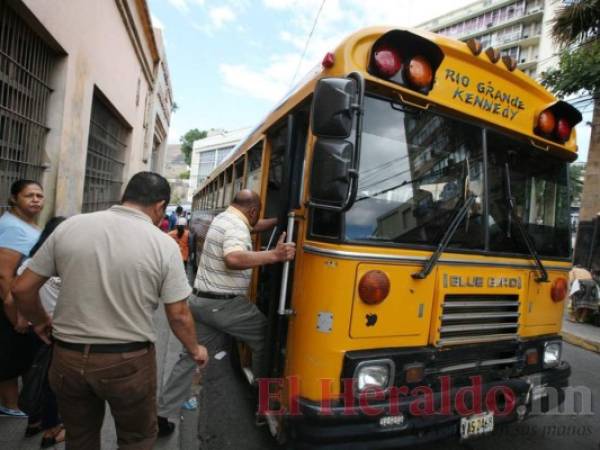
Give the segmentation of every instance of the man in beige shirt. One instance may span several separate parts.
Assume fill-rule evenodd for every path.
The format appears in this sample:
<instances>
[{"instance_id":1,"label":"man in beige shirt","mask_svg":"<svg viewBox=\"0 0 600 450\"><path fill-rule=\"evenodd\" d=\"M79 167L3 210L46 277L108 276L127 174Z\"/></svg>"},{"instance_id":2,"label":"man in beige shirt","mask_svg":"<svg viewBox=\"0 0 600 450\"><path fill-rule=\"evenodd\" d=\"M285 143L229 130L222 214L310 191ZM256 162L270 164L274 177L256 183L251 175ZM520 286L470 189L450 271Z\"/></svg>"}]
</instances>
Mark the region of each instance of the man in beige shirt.
<instances>
[{"instance_id":1,"label":"man in beige shirt","mask_svg":"<svg viewBox=\"0 0 600 450\"><path fill-rule=\"evenodd\" d=\"M197 343L193 317L188 309L187 300L191 290L186 278L177 244L157 227L163 215L171 194L167 180L155 173L141 172L132 177L125 190L121 204L104 211L74 216L59 226L35 255L28 268L13 286L13 294L20 312L33 323L37 334L49 343L51 335L55 344L49 379L58 401L60 413L66 426L68 447L89 450L100 449L100 432L107 400L115 421L119 448L151 449L156 437L156 365L154 344L156 337L153 321L153 311L163 302L170 327L196 363L202 367L207 361L206 349ZM52 276L60 276L62 284L53 319L46 314L37 295L40 287Z\"/></svg>"}]
</instances>

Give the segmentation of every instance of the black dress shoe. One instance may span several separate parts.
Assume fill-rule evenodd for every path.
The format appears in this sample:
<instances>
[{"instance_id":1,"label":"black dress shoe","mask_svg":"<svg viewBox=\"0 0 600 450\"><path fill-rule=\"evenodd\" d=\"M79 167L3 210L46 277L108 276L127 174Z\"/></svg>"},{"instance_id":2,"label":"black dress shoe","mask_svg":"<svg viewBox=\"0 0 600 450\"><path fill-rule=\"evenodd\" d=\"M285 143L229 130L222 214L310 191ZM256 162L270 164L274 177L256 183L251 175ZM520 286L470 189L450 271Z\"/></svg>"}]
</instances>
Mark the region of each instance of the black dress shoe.
<instances>
[{"instance_id":1,"label":"black dress shoe","mask_svg":"<svg viewBox=\"0 0 600 450\"><path fill-rule=\"evenodd\" d=\"M158 436L160 437L164 437L169 435L173 433L175 429L175 424L172 422L168 421L166 417L157 416L158 426Z\"/></svg>"}]
</instances>

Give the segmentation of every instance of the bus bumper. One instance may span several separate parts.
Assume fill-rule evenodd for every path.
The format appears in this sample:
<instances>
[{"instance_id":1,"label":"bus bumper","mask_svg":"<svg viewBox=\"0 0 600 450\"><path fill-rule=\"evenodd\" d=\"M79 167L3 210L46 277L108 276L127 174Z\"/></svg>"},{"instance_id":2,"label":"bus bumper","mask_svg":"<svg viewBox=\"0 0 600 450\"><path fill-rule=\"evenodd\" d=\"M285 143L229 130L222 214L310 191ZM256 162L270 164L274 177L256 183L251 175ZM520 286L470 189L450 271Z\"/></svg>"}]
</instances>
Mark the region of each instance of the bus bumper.
<instances>
[{"instance_id":1,"label":"bus bumper","mask_svg":"<svg viewBox=\"0 0 600 450\"><path fill-rule=\"evenodd\" d=\"M390 403L369 401L369 407L380 409L380 415L366 415L360 406L328 405L325 410L319 403L299 398L300 415L290 418L291 435L296 443L296 448L312 448L318 445L319 449L394 449L432 442L437 440L459 438L461 416L454 410L450 415L437 413L417 416L410 414L410 404L418 400L418 397L401 397L395 415L403 417L401 425L382 425L381 418L390 417ZM562 361L559 366L520 378L515 378L481 385L483 397L492 389L499 386L508 387L515 395L516 402L510 414L494 416L494 430L497 425L523 419L532 414L538 414L563 403L564 399L563 388L567 387L571 369L567 362ZM433 392L435 410L439 412L442 399L440 392ZM450 390L453 399L459 388ZM551 390L559 395L550 394Z\"/></svg>"}]
</instances>

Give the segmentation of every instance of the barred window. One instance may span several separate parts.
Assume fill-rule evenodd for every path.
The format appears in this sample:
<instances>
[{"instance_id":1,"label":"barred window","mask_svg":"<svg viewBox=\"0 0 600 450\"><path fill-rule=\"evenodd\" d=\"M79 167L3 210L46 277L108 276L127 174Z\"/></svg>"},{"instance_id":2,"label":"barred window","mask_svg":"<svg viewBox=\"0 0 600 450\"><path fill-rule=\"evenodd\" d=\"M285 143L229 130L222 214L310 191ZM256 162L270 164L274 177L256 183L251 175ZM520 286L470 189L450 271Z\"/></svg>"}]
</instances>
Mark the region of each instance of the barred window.
<instances>
[{"instance_id":1,"label":"barred window","mask_svg":"<svg viewBox=\"0 0 600 450\"><path fill-rule=\"evenodd\" d=\"M93 100L87 155L82 212L88 212L106 209L120 201L120 193L123 182L124 155L126 148L125 140L128 131L121 121L103 102L96 94Z\"/></svg>"},{"instance_id":2,"label":"barred window","mask_svg":"<svg viewBox=\"0 0 600 450\"><path fill-rule=\"evenodd\" d=\"M47 102L51 89L49 81L56 55L7 4L6 0L0 0L0 214L8 208L7 202L10 192L10 185L18 179L24 178L42 181L45 139L48 129L46 122Z\"/></svg>"}]
</instances>

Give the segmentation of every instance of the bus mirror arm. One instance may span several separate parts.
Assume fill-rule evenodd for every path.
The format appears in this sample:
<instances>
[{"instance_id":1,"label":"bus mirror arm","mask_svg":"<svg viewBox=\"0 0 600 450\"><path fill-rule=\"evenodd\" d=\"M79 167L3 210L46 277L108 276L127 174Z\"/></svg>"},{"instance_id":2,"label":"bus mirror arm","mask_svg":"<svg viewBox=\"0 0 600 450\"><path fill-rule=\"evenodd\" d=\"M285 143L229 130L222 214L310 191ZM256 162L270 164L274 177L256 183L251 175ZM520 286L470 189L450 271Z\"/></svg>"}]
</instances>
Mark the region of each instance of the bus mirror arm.
<instances>
[{"instance_id":1,"label":"bus mirror arm","mask_svg":"<svg viewBox=\"0 0 600 450\"><path fill-rule=\"evenodd\" d=\"M457 229L477 197L473 194L469 194L468 197L452 220L447 230L441 239L436 249L429 259L425 263L420 271L412 274L412 278L417 279L424 279L429 275L452 238Z\"/></svg>"}]
</instances>

